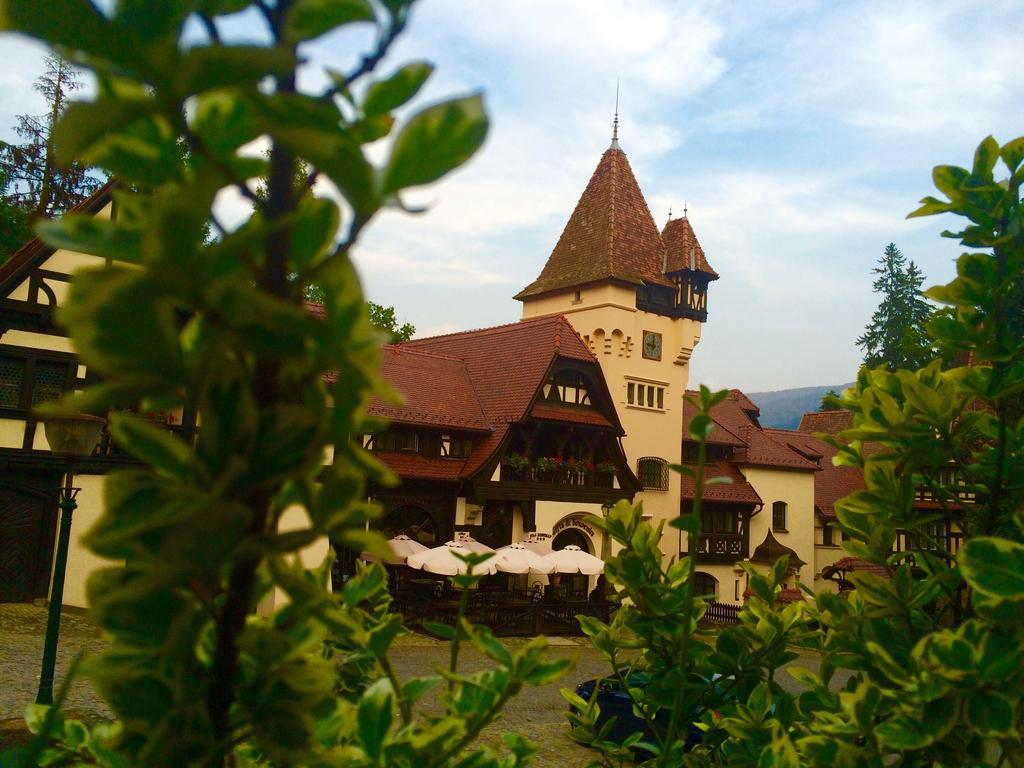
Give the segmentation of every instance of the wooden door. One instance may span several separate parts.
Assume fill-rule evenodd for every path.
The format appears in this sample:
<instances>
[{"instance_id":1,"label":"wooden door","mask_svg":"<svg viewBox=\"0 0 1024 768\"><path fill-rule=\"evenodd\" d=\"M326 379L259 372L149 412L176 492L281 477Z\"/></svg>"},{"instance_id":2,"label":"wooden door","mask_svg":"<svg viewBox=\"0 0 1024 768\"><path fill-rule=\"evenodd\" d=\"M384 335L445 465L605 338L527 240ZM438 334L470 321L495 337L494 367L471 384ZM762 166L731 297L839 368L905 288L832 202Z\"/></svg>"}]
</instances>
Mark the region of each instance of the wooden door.
<instances>
[{"instance_id":1,"label":"wooden door","mask_svg":"<svg viewBox=\"0 0 1024 768\"><path fill-rule=\"evenodd\" d=\"M56 492L58 478L32 478L35 482L23 485L0 480L0 602L31 602L37 598L47 598L56 524L56 493L48 493L37 485L51 485Z\"/></svg>"}]
</instances>

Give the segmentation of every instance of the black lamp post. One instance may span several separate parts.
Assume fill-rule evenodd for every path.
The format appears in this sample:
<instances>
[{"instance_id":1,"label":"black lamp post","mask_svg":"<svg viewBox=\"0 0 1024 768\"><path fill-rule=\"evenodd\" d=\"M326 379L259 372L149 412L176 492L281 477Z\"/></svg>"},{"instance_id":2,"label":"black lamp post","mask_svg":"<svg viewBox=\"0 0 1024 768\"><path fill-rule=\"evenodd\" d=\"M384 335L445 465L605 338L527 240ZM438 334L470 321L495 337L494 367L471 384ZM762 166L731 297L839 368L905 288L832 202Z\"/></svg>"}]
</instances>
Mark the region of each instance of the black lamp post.
<instances>
[{"instance_id":1,"label":"black lamp post","mask_svg":"<svg viewBox=\"0 0 1024 768\"><path fill-rule=\"evenodd\" d=\"M58 539L56 549L39 688L36 700L37 704L51 705L53 701L53 685L63 594L73 512L77 507L76 497L80 489L73 487L73 466L75 459L91 455L97 445L106 419L82 414L73 416L45 419L44 426L46 437L53 454L67 459L67 468L59 504L60 515Z\"/></svg>"}]
</instances>

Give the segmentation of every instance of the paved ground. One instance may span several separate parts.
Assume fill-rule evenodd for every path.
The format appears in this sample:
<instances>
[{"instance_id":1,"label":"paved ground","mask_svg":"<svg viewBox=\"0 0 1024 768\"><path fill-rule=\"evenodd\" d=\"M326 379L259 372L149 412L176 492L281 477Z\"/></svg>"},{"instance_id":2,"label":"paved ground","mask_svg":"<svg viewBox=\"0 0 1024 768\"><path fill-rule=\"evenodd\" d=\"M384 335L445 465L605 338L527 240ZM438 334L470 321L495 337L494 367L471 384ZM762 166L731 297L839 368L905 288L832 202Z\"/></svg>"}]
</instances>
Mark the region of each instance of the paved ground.
<instances>
[{"instance_id":1,"label":"paved ground","mask_svg":"<svg viewBox=\"0 0 1024 768\"><path fill-rule=\"evenodd\" d=\"M572 687L579 681L596 677L607 671L596 652L578 639L552 638L550 656L575 660L574 668L560 682L526 691L509 704L502 720L486 732L496 739L502 731L511 730L524 734L541 747L533 765L584 768L593 758L593 753L569 739L564 717L565 705L557 690L563 686ZM0 734L5 723L20 718L26 705L35 699L46 616L45 609L33 606L0 604ZM422 636L411 636L400 640L392 657L400 678L429 674L447 663L448 645ZM62 620L57 672L57 685L76 654L102 649L102 643L95 629L84 616L65 613ZM87 681L78 680L71 687L65 708L72 715L91 722L109 715L109 711L93 692ZM471 648L462 656L467 672L486 666L485 659ZM817 670L817 658L808 654L794 663ZM783 684L796 690L798 685L783 671L777 677Z\"/></svg>"}]
</instances>

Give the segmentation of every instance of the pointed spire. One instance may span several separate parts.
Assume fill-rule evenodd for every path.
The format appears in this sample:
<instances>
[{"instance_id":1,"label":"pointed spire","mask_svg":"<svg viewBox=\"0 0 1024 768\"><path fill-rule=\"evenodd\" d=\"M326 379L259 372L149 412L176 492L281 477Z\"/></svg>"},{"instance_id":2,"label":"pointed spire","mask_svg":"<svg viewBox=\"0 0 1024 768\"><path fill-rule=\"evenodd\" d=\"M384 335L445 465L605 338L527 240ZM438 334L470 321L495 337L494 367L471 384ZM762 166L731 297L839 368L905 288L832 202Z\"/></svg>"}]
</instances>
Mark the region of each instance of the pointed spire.
<instances>
[{"instance_id":1,"label":"pointed spire","mask_svg":"<svg viewBox=\"0 0 1024 768\"><path fill-rule=\"evenodd\" d=\"M686 202L684 199L684 204L683 219L687 218L687 211L688 211Z\"/></svg>"},{"instance_id":2,"label":"pointed spire","mask_svg":"<svg viewBox=\"0 0 1024 768\"><path fill-rule=\"evenodd\" d=\"M670 202L668 210L668 221L671 222L672 220L672 205Z\"/></svg>"},{"instance_id":3,"label":"pointed spire","mask_svg":"<svg viewBox=\"0 0 1024 768\"><path fill-rule=\"evenodd\" d=\"M609 148L612 149L621 149L618 142L618 128L619 120L618 113L619 91L619 82L617 78L616 85L616 90L615 109L613 123L613 132L611 144Z\"/></svg>"}]
</instances>

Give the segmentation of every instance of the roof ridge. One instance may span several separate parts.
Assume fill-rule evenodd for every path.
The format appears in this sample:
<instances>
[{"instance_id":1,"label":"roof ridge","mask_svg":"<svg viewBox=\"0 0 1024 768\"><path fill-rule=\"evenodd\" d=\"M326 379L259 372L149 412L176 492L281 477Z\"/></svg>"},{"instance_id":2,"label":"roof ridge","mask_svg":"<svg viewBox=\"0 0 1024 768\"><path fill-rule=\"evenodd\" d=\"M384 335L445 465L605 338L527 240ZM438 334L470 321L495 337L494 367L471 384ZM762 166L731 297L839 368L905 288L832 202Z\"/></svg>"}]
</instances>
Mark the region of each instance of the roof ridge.
<instances>
[{"instance_id":1,"label":"roof ridge","mask_svg":"<svg viewBox=\"0 0 1024 768\"><path fill-rule=\"evenodd\" d=\"M525 324L538 323L549 320L562 314L551 314L528 318L524 318L514 322L474 329L468 329L430 336L411 339L409 341L401 342L404 345L408 345L440 339L444 339L462 335L492 333L519 327Z\"/></svg>"}]
</instances>

